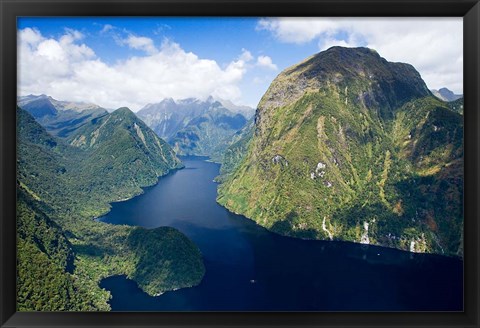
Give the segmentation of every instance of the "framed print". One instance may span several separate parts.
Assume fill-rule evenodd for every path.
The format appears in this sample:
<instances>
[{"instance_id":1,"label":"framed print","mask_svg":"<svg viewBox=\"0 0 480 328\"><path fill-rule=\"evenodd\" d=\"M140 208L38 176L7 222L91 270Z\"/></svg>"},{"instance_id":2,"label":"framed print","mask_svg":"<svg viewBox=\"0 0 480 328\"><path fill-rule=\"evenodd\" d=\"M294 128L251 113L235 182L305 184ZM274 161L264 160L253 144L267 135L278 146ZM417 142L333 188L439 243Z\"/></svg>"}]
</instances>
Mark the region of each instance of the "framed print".
<instances>
[{"instance_id":1,"label":"framed print","mask_svg":"<svg viewBox=\"0 0 480 328\"><path fill-rule=\"evenodd\" d=\"M2 1L1 6L1 173L1 327L46 327L291 326L335 327L408 326L479 327L478 221L479 31L479 1L276 1L96 1Z\"/></svg>"}]
</instances>

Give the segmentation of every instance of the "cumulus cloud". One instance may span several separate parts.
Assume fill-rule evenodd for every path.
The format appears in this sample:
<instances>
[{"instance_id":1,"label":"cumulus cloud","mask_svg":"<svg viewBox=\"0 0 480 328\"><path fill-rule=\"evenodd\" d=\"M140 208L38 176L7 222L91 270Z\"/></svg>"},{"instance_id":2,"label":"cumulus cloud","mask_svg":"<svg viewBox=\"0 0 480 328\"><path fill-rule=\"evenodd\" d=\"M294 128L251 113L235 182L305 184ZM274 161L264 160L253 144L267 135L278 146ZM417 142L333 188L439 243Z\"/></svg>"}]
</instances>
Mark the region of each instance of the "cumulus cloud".
<instances>
[{"instance_id":1,"label":"cumulus cloud","mask_svg":"<svg viewBox=\"0 0 480 328\"><path fill-rule=\"evenodd\" d=\"M157 50L154 44L153 40L147 37L138 37L133 35L129 35L128 37L122 40L122 43L129 46L130 48L138 50L141 50L149 54L152 54L157 52Z\"/></svg>"},{"instance_id":2,"label":"cumulus cloud","mask_svg":"<svg viewBox=\"0 0 480 328\"><path fill-rule=\"evenodd\" d=\"M257 27L258 30L267 30L273 32L278 39L285 42L301 44L312 40L322 34L330 34L334 32L338 25L333 19L302 18L270 18L268 19L262 19L258 22Z\"/></svg>"},{"instance_id":3,"label":"cumulus cloud","mask_svg":"<svg viewBox=\"0 0 480 328\"><path fill-rule=\"evenodd\" d=\"M115 108L127 106L136 111L148 103L157 102L166 97L177 99L190 97L205 98L211 95L225 99L238 100L241 96L239 84L244 76L253 57L250 52L244 49L238 58L221 68L214 60L200 58L192 52L186 52L179 44L166 40L158 47L146 40L131 39L129 45L148 52L143 56L137 56L112 64L108 64L97 57L93 50L81 42L82 36L78 31L68 30L60 38L46 38L37 29L26 28L18 31L18 95L37 94L48 94L60 100L83 101L92 102L107 108Z\"/></svg>"},{"instance_id":4,"label":"cumulus cloud","mask_svg":"<svg viewBox=\"0 0 480 328\"><path fill-rule=\"evenodd\" d=\"M271 58L268 56L258 56L257 59L257 66L264 67L269 69L276 70L278 69L277 65L273 63Z\"/></svg>"},{"instance_id":5,"label":"cumulus cloud","mask_svg":"<svg viewBox=\"0 0 480 328\"><path fill-rule=\"evenodd\" d=\"M250 61L254 58L251 53L251 52L246 49L242 48L242 52L240 56L239 55L239 60L241 60L245 62L249 62Z\"/></svg>"},{"instance_id":6,"label":"cumulus cloud","mask_svg":"<svg viewBox=\"0 0 480 328\"><path fill-rule=\"evenodd\" d=\"M229 63L225 70L230 78L233 78L239 82L244 75L249 67L249 63L252 59L253 61L253 57L249 51L245 49L242 49L242 52L240 56L236 60Z\"/></svg>"},{"instance_id":7,"label":"cumulus cloud","mask_svg":"<svg viewBox=\"0 0 480 328\"><path fill-rule=\"evenodd\" d=\"M44 39L41 34L37 29L28 28L24 28L19 34L19 36L20 40L26 44L32 45L36 45Z\"/></svg>"},{"instance_id":8,"label":"cumulus cloud","mask_svg":"<svg viewBox=\"0 0 480 328\"><path fill-rule=\"evenodd\" d=\"M258 21L257 30L265 30L271 32L280 42L299 44L314 41L318 42L319 50L325 50L334 45L347 46L365 46L370 47L378 51L380 55L391 61L406 62L414 65L430 88L439 88L445 86L456 92L463 92L463 27L461 18L269 18Z\"/></svg>"}]
</instances>

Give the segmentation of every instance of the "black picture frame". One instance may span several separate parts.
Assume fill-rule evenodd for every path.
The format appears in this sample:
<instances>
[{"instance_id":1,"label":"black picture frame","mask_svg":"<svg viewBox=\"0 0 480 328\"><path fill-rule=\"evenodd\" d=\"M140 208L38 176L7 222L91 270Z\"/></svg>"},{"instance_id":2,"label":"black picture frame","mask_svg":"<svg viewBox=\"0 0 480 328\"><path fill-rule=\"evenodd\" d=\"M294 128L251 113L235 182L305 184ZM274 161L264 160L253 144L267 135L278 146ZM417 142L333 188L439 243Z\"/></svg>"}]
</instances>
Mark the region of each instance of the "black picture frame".
<instances>
[{"instance_id":1,"label":"black picture frame","mask_svg":"<svg viewBox=\"0 0 480 328\"><path fill-rule=\"evenodd\" d=\"M0 327L178 327L182 326L227 327L265 327L475 327L479 327L480 322L479 307L479 262L480 237L478 220L479 216L479 142L480 76L479 72L480 50L480 5L478 0L325 0L281 0L277 1L259 0L111 0L90 1L68 0L0 0L0 34L1 83L0 138L1 149L0 166L0 207L1 211L0 228L1 255L0 266ZM464 312L287 312L283 313L253 312L172 312L58 313L32 313L16 312L16 231L15 227L16 199L16 52L16 16L353 16L387 17L400 16L458 16L464 18L464 106L465 130L464 134L465 164L465 189L464 204L465 208L464 295Z\"/></svg>"}]
</instances>

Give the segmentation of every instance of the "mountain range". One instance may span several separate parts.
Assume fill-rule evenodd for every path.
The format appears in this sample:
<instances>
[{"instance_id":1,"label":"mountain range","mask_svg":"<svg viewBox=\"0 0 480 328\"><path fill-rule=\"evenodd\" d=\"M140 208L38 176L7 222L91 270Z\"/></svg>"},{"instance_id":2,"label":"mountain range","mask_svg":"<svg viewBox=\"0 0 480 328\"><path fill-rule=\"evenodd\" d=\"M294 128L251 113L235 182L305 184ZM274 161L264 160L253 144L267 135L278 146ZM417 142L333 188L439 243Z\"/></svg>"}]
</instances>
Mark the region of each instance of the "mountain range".
<instances>
[{"instance_id":1,"label":"mountain range","mask_svg":"<svg viewBox=\"0 0 480 328\"><path fill-rule=\"evenodd\" d=\"M62 137L67 137L70 133L92 119L108 114L107 110L94 104L79 102L74 102L60 101L46 95L30 95L17 98L17 105L28 112L52 135Z\"/></svg>"},{"instance_id":2,"label":"mountain range","mask_svg":"<svg viewBox=\"0 0 480 328\"><path fill-rule=\"evenodd\" d=\"M135 114L156 132L158 136L171 144L178 155L186 155L208 156L215 161L220 162L224 151L230 144L231 137L244 126L247 121L247 117L252 117L255 110L247 106L234 105L231 101L209 97L204 101L194 98L189 98L175 101L171 98L164 99L159 103L147 105ZM108 111L98 105L82 102L60 101L46 95L29 95L19 97L17 100L20 107L28 112L52 135L73 141L72 136L81 128L90 122L108 115Z\"/></svg>"},{"instance_id":3,"label":"mountain range","mask_svg":"<svg viewBox=\"0 0 480 328\"><path fill-rule=\"evenodd\" d=\"M194 98L190 98L176 101L170 98L155 104L149 104L137 112L138 116L161 137L171 144L179 155L209 156L213 161L220 161L224 151L229 145L233 135L246 124L247 120L243 113L252 113L252 108L244 106L237 106L226 100L215 100L212 96L204 101Z\"/></svg>"},{"instance_id":4,"label":"mountain range","mask_svg":"<svg viewBox=\"0 0 480 328\"><path fill-rule=\"evenodd\" d=\"M279 234L310 239L343 240L398 248L416 252L427 252L463 256L463 116L444 102L434 97L414 67L408 64L388 62L372 49L333 47L286 69L276 77L259 103L252 131L226 151L224 161L230 163L223 171L217 201L233 212L247 216L259 224Z\"/></svg>"}]
</instances>

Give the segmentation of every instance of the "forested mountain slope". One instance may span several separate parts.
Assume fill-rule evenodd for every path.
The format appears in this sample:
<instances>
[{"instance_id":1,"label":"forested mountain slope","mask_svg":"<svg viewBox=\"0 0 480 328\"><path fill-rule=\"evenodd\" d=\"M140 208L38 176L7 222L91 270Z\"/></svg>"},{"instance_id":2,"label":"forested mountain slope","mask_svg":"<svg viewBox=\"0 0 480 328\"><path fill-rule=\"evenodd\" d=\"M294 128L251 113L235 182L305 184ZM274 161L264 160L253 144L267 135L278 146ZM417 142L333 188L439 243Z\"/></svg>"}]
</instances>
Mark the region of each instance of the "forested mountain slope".
<instances>
[{"instance_id":1,"label":"forested mountain slope","mask_svg":"<svg viewBox=\"0 0 480 328\"><path fill-rule=\"evenodd\" d=\"M388 62L372 49L333 47L285 70L277 76L259 103L251 139L242 142L248 146L241 163L234 168L219 187L218 202L233 211L247 216L261 225L281 234L303 238L344 240L393 247L418 252L429 252L462 256L463 209L463 117L433 95L412 65Z\"/></svg>"},{"instance_id":2,"label":"forested mountain slope","mask_svg":"<svg viewBox=\"0 0 480 328\"><path fill-rule=\"evenodd\" d=\"M91 122L75 134L76 146L72 146L64 140L53 137L24 110L17 107L17 180L18 188L17 221L19 242L18 310L34 310L38 311L61 310L77 311L108 310L109 293L97 286L101 279L114 274L124 274L135 280L143 290L153 295L169 290L196 285L201 281L205 270L200 252L196 246L177 230L163 227L151 230L139 228L106 224L92 219L110 210L109 203L134 196L142 192L141 188L156 182L158 178L181 165L170 146L158 137L127 109L121 109ZM142 245L138 245L138 240L143 240Z\"/></svg>"}]
</instances>

